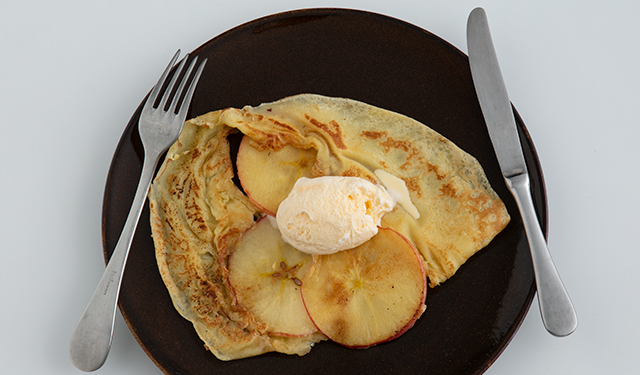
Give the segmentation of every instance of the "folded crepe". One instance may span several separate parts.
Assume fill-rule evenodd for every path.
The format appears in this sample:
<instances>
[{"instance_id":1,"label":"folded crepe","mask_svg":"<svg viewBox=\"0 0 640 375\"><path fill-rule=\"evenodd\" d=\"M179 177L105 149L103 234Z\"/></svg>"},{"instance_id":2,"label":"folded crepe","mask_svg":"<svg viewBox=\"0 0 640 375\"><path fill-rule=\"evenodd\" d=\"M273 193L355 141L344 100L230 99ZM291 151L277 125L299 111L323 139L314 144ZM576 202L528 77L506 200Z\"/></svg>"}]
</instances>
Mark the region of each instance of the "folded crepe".
<instances>
[{"instance_id":1,"label":"folded crepe","mask_svg":"<svg viewBox=\"0 0 640 375\"><path fill-rule=\"evenodd\" d=\"M432 129L408 117L353 100L303 94L254 107L232 108L211 112L187 121L178 141L170 149L150 190L151 224L159 270L177 310L192 323L208 349L222 360L241 358L272 351L304 356L316 342L326 339L320 332L301 337L287 337L271 334L267 325L234 301L228 278L227 260L244 232L266 213L275 214L279 202L285 199L298 177L341 176L358 176L375 183L381 183L374 171L381 169L403 180L421 217L416 219L400 205L383 217L381 226L395 229L412 242L423 258L430 286L434 287L451 277L466 260L489 243L508 223L510 218L503 203L490 186L478 161ZM234 172L227 137L238 130L245 135L238 156L238 173L244 189L251 199L233 183Z\"/></svg>"}]
</instances>

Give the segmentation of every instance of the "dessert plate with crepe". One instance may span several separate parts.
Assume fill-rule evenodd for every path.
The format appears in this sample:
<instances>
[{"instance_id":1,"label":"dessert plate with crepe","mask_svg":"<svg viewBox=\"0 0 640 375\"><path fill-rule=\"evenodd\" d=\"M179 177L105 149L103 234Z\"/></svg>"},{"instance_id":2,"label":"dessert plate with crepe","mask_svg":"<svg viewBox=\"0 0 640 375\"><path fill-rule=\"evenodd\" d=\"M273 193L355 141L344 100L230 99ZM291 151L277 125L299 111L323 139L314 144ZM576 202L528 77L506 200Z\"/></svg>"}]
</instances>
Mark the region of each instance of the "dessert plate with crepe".
<instances>
[{"instance_id":1,"label":"dessert plate with crepe","mask_svg":"<svg viewBox=\"0 0 640 375\"><path fill-rule=\"evenodd\" d=\"M237 27L209 41L193 52L209 60L192 101L190 119L226 108L256 107L285 98L308 93L334 98L346 98L408 117L426 125L470 155L481 165L488 182L503 201L507 212L517 212L517 208L504 184L476 97L466 55L438 37L420 28L386 16L359 11L336 9L311 9L271 15ZM482 249L463 263L451 277L428 288L426 300L427 309L411 328L398 338L366 349L350 349L331 341L319 341L304 357L271 352L252 357L230 361L221 361L207 349L191 323L177 311L158 269L150 226L138 225L123 283L119 305L123 316L139 343L161 370L168 374L242 373L295 374L313 372L350 374L398 371L417 373L427 371L448 374L484 372L503 351L524 319L535 293L532 265L522 223L517 215L511 215L511 222ZM103 207L103 239L106 259L110 256L135 190L135 178L142 166L142 149L135 125L140 109L132 117L117 147L108 176ZM521 119L516 117L524 153L531 176L534 202L542 227L546 229L546 200L542 175L534 147ZM243 134L230 132L229 137L231 158L234 163ZM141 223L149 222L150 214L148 207L142 213ZM234 184L240 188L240 181L234 177Z\"/></svg>"}]
</instances>

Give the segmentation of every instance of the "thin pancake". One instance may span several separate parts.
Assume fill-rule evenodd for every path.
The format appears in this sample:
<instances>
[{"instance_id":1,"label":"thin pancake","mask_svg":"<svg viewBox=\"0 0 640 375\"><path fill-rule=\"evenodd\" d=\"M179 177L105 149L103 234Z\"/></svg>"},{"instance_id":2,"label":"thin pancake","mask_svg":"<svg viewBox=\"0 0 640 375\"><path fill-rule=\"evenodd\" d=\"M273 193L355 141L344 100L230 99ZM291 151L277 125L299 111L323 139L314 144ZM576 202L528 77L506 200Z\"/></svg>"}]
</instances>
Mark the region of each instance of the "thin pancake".
<instances>
[{"instance_id":1,"label":"thin pancake","mask_svg":"<svg viewBox=\"0 0 640 375\"><path fill-rule=\"evenodd\" d=\"M298 160L281 160L278 151L291 146L301 149L317 149L316 161L311 168L312 175L358 176L380 184L373 171L382 169L402 179L408 187L411 199L421 215L417 221L400 206L382 218L382 226L396 229L415 244L425 259L430 285L433 287L451 277L466 260L490 242L511 220L503 203L489 184L481 166L476 159L430 128L408 117L353 100L305 94L254 107L231 109L204 115L192 121L196 124L225 124L239 129L252 140L251 145L264 152L264 163L254 167L249 175L261 184L279 184L270 180L276 159L280 164L300 164ZM287 158L297 154L286 153Z\"/></svg>"},{"instance_id":2,"label":"thin pancake","mask_svg":"<svg viewBox=\"0 0 640 375\"><path fill-rule=\"evenodd\" d=\"M491 188L478 161L428 127L408 117L352 100L304 94L257 106L211 112L186 122L179 140L170 150L150 191L151 223L159 269L177 310L192 323L205 344L218 358L226 360L256 355L270 351L304 355L317 342L326 338L318 333L297 339L271 335L267 326L234 302L228 282L227 258L242 234L264 213L232 183L233 172L227 137L234 127L252 139L250 145L258 151L265 163L248 166L250 179L259 184L288 184L292 181L273 181L273 169L280 163L306 164L295 158L304 153L280 152L289 147L315 151L315 160L308 166L312 175L358 176L379 184L374 170L382 169L404 180L413 202L422 216L416 220L400 206L383 217L382 226L395 229L413 242L423 257L432 288L451 277L466 260L490 242L509 222L509 216L503 203ZM290 187L279 186L284 199Z\"/></svg>"},{"instance_id":3,"label":"thin pancake","mask_svg":"<svg viewBox=\"0 0 640 375\"><path fill-rule=\"evenodd\" d=\"M230 250L247 228L254 224L254 216L259 214L256 208L232 183L233 172L227 137L232 128L220 126L210 127L186 125L178 141L170 150L163 165L150 190L151 225L159 270L177 310L183 317L192 322L196 331L205 343L206 347L222 360L229 360L257 355L271 351L302 355L307 353L315 342L322 340L324 336L316 334L300 338L291 338L268 335L266 325L255 320L252 314L234 303L227 280L226 259Z\"/></svg>"}]
</instances>

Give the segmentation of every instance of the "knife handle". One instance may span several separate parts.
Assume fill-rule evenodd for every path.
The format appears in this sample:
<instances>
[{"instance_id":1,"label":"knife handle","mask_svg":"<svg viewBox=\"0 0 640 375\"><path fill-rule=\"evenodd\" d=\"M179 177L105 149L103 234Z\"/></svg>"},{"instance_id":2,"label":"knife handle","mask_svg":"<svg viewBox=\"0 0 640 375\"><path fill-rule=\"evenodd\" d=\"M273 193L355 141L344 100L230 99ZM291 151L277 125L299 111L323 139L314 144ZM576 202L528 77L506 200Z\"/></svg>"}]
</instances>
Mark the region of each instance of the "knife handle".
<instances>
[{"instance_id":1,"label":"knife handle","mask_svg":"<svg viewBox=\"0 0 640 375\"><path fill-rule=\"evenodd\" d=\"M546 241L536 215L530 190L529 174L525 173L505 179L515 198L522 217L530 248L534 270L540 311L545 328L553 335L561 337L571 334L577 328L577 317L573 305L558 273L548 250Z\"/></svg>"}]
</instances>

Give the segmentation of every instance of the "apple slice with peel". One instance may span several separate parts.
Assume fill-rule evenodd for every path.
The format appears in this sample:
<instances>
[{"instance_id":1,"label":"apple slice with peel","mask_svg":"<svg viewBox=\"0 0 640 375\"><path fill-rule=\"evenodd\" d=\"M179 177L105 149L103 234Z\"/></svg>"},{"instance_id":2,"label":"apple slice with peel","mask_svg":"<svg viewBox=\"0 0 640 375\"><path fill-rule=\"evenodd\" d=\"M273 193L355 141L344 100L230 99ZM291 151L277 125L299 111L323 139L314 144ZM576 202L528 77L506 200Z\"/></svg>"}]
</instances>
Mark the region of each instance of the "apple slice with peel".
<instances>
[{"instance_id":1,"label":"apple slice with peel","mask_svg":"<svg viewBox=\"0 0 640 375\"><path fill-rule=\"evenodd\" d=\"M259 322L266 323L269 334L293 337L302 337L318 331L309 318L302 301L300 291L301 279L312 263L312 256L298 251L283 241L279 231L271 224L269 219L265 216L244 233L238 245L228 258L229 282L237 302L252 313Z\"/></svg>"},{"instance_id":2,"label":"apple slice with peel","mask_svg":"<svg viewBox=\"0 0 640 375\"><path fill-rule=\"evenodd\" d=\"M252 146L250 137L244 136L240 144L236 160L239 179L244 190L248 197L268 214L274 217L280 203L287 197L296 181L301 177L313 177L311 171L316 158L317 151L313 149L302 150L288 145L277 151L268 149L259 150Z\"/></svg>"},{"instance_id":3,"label":"apple slice with peel","mask_svg":"<svg viewBox=\"0 0 640 375\"><path fill-rule=\"evenodd\" d=\"M424 312L427 286L425 273L422 262L416 250L410 242L393 230L380 228L378 233L368 241L355 248L328 255L315 256L314 261L302 280L302 293L304 304L311 319L319 330L330 339L345 346L353 348L364 348L396 338L406 332Z\"/></svg>"}]
</instances>

